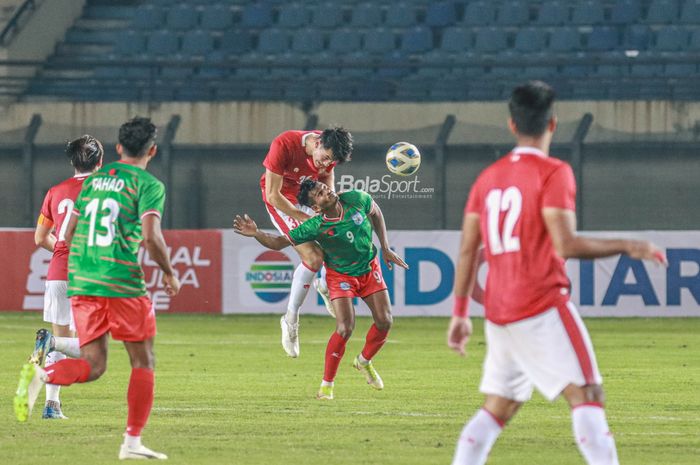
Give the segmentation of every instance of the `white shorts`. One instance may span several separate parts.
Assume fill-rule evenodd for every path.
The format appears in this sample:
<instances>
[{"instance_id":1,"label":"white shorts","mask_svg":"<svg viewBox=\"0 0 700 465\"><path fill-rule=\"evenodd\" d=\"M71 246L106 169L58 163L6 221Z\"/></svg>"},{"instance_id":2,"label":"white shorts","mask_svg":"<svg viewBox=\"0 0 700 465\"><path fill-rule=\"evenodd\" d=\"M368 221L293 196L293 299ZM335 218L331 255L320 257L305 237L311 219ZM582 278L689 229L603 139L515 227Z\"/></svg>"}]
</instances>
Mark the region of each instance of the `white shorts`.
<instances>
[{"instance_id":1,"label":"white shorts","mask_svg":"<svg viewBox=\"0 0 700 465\"><path fill-rule=\"evenodd\" d=\"M487 321L485 325L487 348L480 391L485 394L491 394L522 402L529 400L534 386L550 401L558 397L564 388L570 384L581 386L592 384L602 384L602 380L588 332L575 307L571 302L567 303L530 318L506 325L497 325Z\"/></svg>"},{"instance_id":2,"label":"white shorts","mask_svg":"<svg viewBox=\"0 0 700 465\"><path fill-rule=\"evenodd\" d=\"M289 231L295 228L302 223L286 214L280 210L267 203L265 203L266 208L273 224L278 231L289 238ZM315 211L307 206L303 206L297 203L294 207L311 216L317 215Z\"/></svg>"},{"instance_id":3,"label":"white shorts","mask_svg":"<svg viewBox=\"0 0 700 465\"><path fill-rule=\"evenodd\" d=\"M53 280L47 280L45 284L46 291L44 297L44 321L50 323L64 326L68 325L73 332L75 327L71 310L70 300L67 295L67 281Z\"/></svg>"}]
</instances>

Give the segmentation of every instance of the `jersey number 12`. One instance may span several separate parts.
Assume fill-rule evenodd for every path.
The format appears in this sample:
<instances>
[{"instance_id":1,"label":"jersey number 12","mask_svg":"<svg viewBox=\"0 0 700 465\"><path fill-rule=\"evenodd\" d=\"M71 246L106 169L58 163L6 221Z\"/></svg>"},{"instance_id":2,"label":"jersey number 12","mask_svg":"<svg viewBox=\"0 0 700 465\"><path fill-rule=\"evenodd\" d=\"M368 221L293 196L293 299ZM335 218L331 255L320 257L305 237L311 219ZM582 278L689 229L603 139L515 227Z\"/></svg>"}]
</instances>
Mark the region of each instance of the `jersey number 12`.
<instances>
[{"instance_id":1,"label":"jersey number 12","mask_svg":"<svg viewBox=\"0 0 700 465\"><path fill-rule=\"evenodd\" d=\"M504 190L498 189L494 189L489 192L486 197L488 240L491 254L496 255L509 252L520 251L520 238L512 236L516 224L520 216L522 207L522 195L518 188L512 186ZM500 212L506 212L502 232L500 229Z\"/></svg>"}]
</instances>

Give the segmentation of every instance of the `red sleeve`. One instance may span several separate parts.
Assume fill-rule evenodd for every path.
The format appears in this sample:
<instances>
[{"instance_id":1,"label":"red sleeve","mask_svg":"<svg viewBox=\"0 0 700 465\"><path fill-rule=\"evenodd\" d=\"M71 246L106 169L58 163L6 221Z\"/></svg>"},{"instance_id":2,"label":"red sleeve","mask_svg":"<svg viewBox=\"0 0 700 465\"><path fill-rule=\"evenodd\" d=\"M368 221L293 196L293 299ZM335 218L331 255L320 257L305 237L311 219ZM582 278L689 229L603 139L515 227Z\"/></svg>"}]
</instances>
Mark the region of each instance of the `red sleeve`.
<instances>
[{"instance_id":1,"label":"red sleeve","mask_svg":"<svg viewBox=\"0 0 700 465\"><path fill-rule=\"evenodd\" d=\"M42 216L52 222L54 221L51 211L51 207L52 189L49 189L44 199L40 212Z\"/></svg>"},{"instance_id":2,"label":"red sleeve","mask_svg":"<svg viewBox=\"0 0 700 465\"><path fill-rule=\"evenodd\" d=\"M542 193L542 208L549 207L560 208L570 210L575 210L576 206L576 186L573 171L570 165L564 163L554 170L544 182Z\"/></svg>"},{"instance_id":3,"label":"red sleeve","mask_svg":"<svg viewBox=\"0 0 700 465\"><path fill-rule=\"evenodd\" d=\"M473 184L466 204L464 213L474 213L481 214L483 207L483 203L480 192L478 178L477 181Z\"/></svg>"},{"instance_id":4,"label":"red sleeve","mask_svg":"<svg viewBox=\"0 0 700 465\"><path fill-rule=\"evenodd\" d=\"M270 146L270 148L263 162L263 166L267 169L276 174L283 176L287 162L287 151L284 143L282 140L280 135L273 140Z\"/></svg>"}]
</instances>

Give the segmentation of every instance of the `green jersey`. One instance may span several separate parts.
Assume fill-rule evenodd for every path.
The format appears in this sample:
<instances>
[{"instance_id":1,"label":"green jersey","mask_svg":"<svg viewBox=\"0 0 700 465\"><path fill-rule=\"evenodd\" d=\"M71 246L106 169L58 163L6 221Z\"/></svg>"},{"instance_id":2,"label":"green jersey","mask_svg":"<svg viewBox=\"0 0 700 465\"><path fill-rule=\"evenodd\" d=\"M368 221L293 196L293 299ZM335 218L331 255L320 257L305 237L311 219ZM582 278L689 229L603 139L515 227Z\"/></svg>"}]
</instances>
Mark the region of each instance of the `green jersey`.
<instances>
[{"instance_id":1,"label":"green jersey","mask_svg":"<svg viewBox=\"0 0 700 465\"><path fill-rule=\"evenodd\" d=\"M109 297L138 297L146 295L144 274L138 262L138 252L142 238L141 218L149 214L162 216L165 198L164 184L142 168L120 162L116 162L107 165L86 179L74 206L74 214L79 216L70 251L68 267L69 275L68 295L83 295Z\"/></svg>"},{"instance_id":2,"label":"green jersey","mask_svg":"<svg viewBox=\"0 0 700 465\"><path fill-rule=\"evenodd\" d=\"M377 250L372 241L373 228L368 216L372 210L373 201L370 195L360 190L353 190L339 194L339 202L342 208L342 212L339 218L328 218L323 215L314 216L289 232L291 240L296 244L317 240L323 250L325 264L329 268L340 273L351 276L362 276L371 270L370 264L377 254Z\"/></svg>"}]
</instances>

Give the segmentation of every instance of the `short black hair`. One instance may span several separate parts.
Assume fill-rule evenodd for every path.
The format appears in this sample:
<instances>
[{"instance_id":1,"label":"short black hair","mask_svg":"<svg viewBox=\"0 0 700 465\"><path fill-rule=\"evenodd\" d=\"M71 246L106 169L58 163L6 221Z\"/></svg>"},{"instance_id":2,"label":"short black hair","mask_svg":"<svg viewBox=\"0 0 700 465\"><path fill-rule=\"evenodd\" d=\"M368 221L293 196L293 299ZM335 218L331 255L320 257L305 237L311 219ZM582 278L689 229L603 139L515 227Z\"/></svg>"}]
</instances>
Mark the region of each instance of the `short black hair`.
<instances>
[{"instance_id":1,"label":"short black hair","mask_svg":"<svg viewBox=\"0 0 700 465\"><path fill-rule=\"evenodd\" d=\"M310 179L306 179L301 183L299 192L297 195L297 200L299 204L305 206L312 207L313 205L310 201L309 193L316 187L317 181Z\"/></svg>"},{"instance_id":2,"label":"short black hair","mask_svg":"<svg viewBox=\"0 0 700 465\"><path fill-rule=\"evenodd\" d=\"M126 151L129 156L139 158L144 156L155 142L157 131L156 126L151 122L150 118L142 117L137 116L123 124L120 128L118 138L119 142Z\"/></svg>"},{"instance_id":3,"label":"short black hair","mask_svg":"<svg viewBox=\"0 0 700 465\"><path fill-rule=\"evenodd\" d=\"M555 98L555 92L549 85L541 81L531 81L518 86L513 91L509 103L510 115L517 129L518 133L529 136L539 136L544 133L553 114L553 102Z\"/></svg>"},{"instance_id":4,"label":"short black hair","mask_svg":"<svg viewBox=\"0 0 700 465\"><path fill-rule=\"evenodd\" d=\"M350 161L353 148L353 139L351 133L339 126L334 126L324 130L320 137L322 146L326 149L332 150L334 160L339 164Z\"/></svg>"},{"instance_id":5,"label":"short black hair","mask_svg":"<svg viewBox=\"0 0 700 465\"><path fill-rule=\"evenodd\" d=\"M80 173L88 173L93 171L97 165L101 163L104 153L103 147L101 143L91 135L84 135L67 143L65 151L66 155L70 160L73 167Z\"/></svg>"}]
</instances>

